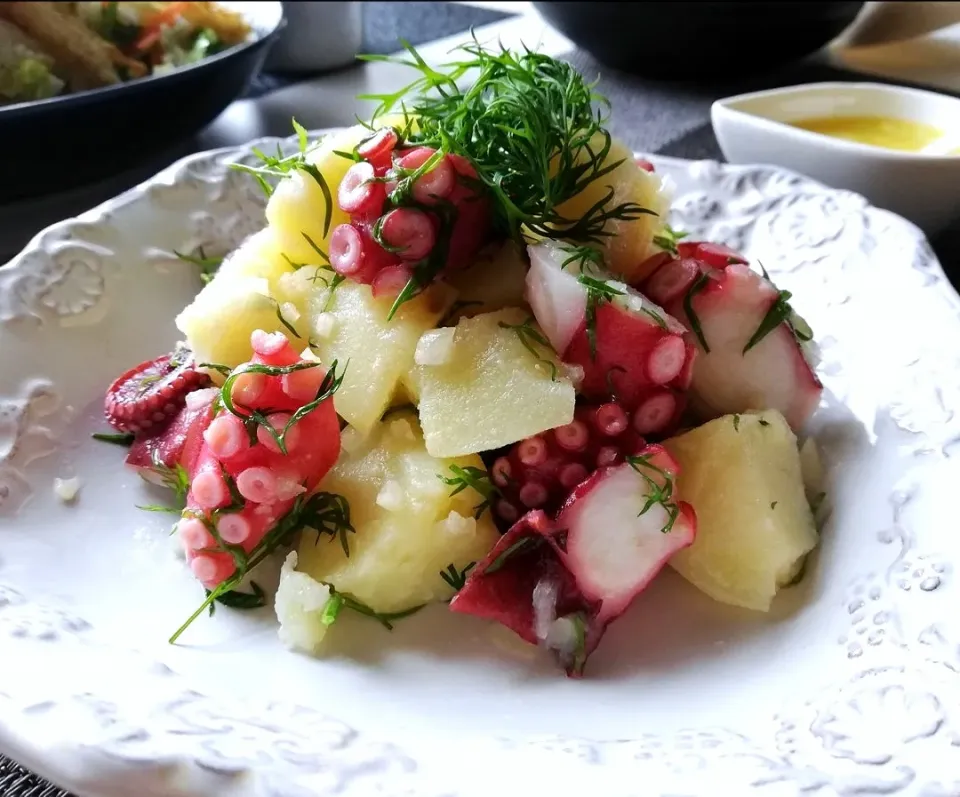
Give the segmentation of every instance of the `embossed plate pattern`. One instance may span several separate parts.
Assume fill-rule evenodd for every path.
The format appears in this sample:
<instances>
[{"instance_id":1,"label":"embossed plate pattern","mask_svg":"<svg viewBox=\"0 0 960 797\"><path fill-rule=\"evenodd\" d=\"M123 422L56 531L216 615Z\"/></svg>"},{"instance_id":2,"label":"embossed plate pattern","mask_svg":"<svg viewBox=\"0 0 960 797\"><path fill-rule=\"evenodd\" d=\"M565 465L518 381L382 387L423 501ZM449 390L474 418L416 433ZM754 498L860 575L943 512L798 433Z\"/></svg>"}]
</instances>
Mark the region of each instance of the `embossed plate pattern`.
<instances>
[{"instance_id":1,"label":"embossed plate pattern","mask_svg":"<svg viewBox=\"0 0 960 797\"><path fill-rule=\"evenodd\" d=\"M783 593L769 617L718 606L667 572L610 633L580 682L565 681L548 663L497 628L433 608L405 621L392 635L359 619L336 625L327 657L316 661L282 651L270 611L203 618L174 648L164 641L203 596L170 550L167 519L134 508L154 499L121 465L122 451L93 441L103 387L121 370L169 348L177 337L172 318L200 287L196 275L171 254L197 245L224 252L262 225L263 201L252 182L228 167L252 152L248 147L195 155L104 206L42 232L0 275L0 749L76 791L97 795L407 795L571 794L636 795L960 795L960 636L954 566L960 558L954 499L960 474L960 304L917 228L849 193L832 190L781 170L651 158L677 185L674 225L742 249L764 264L818 334L826 394L812 429L828 465L823 543L801 584ZM64 506L52 493L53 478L74 475L83 481L77 503Z\"/></svg>"}]
</instances>

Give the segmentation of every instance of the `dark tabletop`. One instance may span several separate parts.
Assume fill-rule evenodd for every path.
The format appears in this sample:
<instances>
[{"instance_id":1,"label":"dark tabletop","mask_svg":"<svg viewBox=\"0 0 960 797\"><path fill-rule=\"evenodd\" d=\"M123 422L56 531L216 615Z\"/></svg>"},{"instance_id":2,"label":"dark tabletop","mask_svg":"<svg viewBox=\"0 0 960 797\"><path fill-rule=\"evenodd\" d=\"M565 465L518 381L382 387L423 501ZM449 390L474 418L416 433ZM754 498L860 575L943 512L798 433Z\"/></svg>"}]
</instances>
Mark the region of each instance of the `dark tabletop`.
<instances>
[{"instance_id":1,"label":"dark tabletop","mask_svg":"<svg viewBox=\"0 0 960 797\"><path fill-rule=\"evenodd\" d=\"M610 99L614 110L610 125L612 132L635 150L691 159L723 159L709 122L710 104L718 98L757 89L828 80L863 81L863 75L834 68L816 57L780 70L731 83L715 84L677 84L640 78L603 67L584 53L573 52L563 56L590 78L600 75L599 91ZM406 3L366 3L364 30L364 48L366 52L392 52L399 37L419 44L502 19L507 15L491 10L445 3L412 2ZM0 756L0 797L68 797L65 793ZM956 223L931 241L940 261L956 286L960 284L960 223ZM293 79L262 74L254 82L247 96L256 97L290 84ZM297 81L312 76L298 76Z\"/></svg>"}]
</instances>

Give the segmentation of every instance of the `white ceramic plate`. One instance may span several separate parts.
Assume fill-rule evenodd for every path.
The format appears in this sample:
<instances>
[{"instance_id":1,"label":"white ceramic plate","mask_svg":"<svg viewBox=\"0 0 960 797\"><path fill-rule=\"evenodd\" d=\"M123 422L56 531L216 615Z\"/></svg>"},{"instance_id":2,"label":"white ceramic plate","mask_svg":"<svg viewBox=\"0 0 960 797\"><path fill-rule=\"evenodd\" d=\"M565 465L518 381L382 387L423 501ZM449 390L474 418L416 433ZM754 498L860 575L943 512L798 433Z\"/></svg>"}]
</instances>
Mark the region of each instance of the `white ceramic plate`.
<instances>
[{"instance_id":1,"label":"white ceramic plate","mask_svg":"<svg viewBox=\"0 0 960 797\"><path fill-rule=\"evenodd\" d=\"M960 626L953 563L960 560L955 507L960 470L960 327L960 305L918 229L858 198L777 169L653 159L678 185L674 225L743 250L763 263L811 323L823 349L824 402L813 425L827 462L830 515L804 582L780 595L770 616L716 605L668 571L609 632L581 681L566 680L547 660L500 628L434 607L401 623L392 635L358 616L337 624L326 659L312 660L281 649L272 613L219 613L194 625L176 648L165 641L203 596L171 550L167 517L140 512L134 504L150 502L148 488L122 466L122 450L94 441L104 387L122 370L169 349L177 338L173 317L200 287L196 275L171 250L228 249L262 224L262 200L252 182L227 166L251 153L244 148L199 154L175 165L144 186L43 233L0 274L0 749L64 785L90 795L415 795L419 797L535 793L554 795L917 795L943 797L960 794ZM66 507L52 493L53 478L73 475L84 482L76 505Z\"/></svg>"}]
</instances>

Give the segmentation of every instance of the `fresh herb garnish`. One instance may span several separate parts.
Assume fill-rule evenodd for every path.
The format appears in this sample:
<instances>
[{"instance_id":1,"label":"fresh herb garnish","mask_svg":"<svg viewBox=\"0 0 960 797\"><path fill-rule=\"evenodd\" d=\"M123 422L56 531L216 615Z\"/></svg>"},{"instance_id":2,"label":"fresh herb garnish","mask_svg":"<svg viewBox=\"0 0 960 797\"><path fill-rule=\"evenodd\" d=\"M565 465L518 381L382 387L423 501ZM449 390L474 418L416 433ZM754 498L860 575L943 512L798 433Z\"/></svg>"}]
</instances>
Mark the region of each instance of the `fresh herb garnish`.
<instances>
[{"instance_id":1,"label":"fresh herb garnish","mask_svg":"<svg viewBox=\"0 0 960 797\"><path fill-rule=\"evenodd\" d=\"M521 553L534 549L544 542L544 538L539 536L531 535L521 538L509 546L496 557L484 571L485 576L495 573L501 569L509 559Z\"/></svg>"},{"instance_id":2,"label":"fresh herb garnish","mask_svg":"<svg viewBox=\"0 0 960 797\"><path fill-rule=\"evenodd\" d=\"M578 271L582 272L590 270L600 274L604 266L603 253L595 246L586 244L578 246L568 245L562 246L568 256L561 262L561 271L565 269L572 264L576 264Z\"/></svg>"},{"instance_id":3,"label":"fresh herb garnish","mask_svg":"<svg viewBox=\"0 0 960 797\"><path fill-rule=\"evenodd\" d=\"M325 265L329 266L330 262L328 254L305 232L301 232L302 236L323 261Z\"/></svg>"},{"instance_id":4,"label":"fresh herb garnish","mask_svg":"<svg viewBox=\"0 0 960 797\"><path fill-rule=\"evenodd\" d=\"M215 276L224 259L224 256L216 257L211 257L206 255L202 247L198 247L196 255L188 255L174 250L174 255L180 260L196 266L200 269L200 275L201 281L205 284L209 283Z\"/></svg>"},{"instance_id":5,"label":"fresh herb garnish","mask_svg":"<svg viewBox=\"0 0 960 797\"><path fill-rule=\"evenodd\" d=\"M734 414L732 422L734 430L738 432L740 424L740 414Z\"/></svg>"},{"instance_id":6,"label":"fresh herb garnish","mask_svg":"<svg viewBox=\"0 0 960 797\"><path fill-rule=\"evenodd\" d=\"M763 427L767 427L771 424L763 418L759 418L758 421L759 425Z\"/></svg>"},{"instance_id":7,"label":"fresh herb garnish","mask_svg":"<svg viewBox=\"0 0 960 797\"><path fill-rule=\"evenodd\" d=\"M267 419L263 412L235 404L232 396L233 386L239 376L246 373L255 373L270 376L280 376L319 366L319 362L300 362L286 366L271 366L253 363L247 363L232 371L221 388L218 400L225 410L242 419L252 439L256 439L257 427L263 428L275 441L281 453L286 455L286 435L295 424L312 412L337 391L342 383L346 367L343 373L337 374L338 361L334 360L319 387L315 398L292 414L282 430L278 432Z\"/></svg>"},{"instance_id":8,"label":"fresh herb garnish","mask_svg":"<svg viewBox=\"0 0 960 797\"><path fill-rule=\"evenodd\" d=\"M742 350L744 355L793 314L793 310L789 303L792 293L780 290L777 298L765 315L756 330Z\"/></svg>"},{"instance_id":9,"label":"fresh herb garnish","mask_svg":"<svg viewBox=\"0 0 960 797\"><path fill-rule=\"evenodd\" d=\"M440 572L441 578L454 590L458 592L464 587L469 572L478 564L474 561L466 565L462 570L458 570L453 563L449 564L446 569Z\"/></svg>"},{"instance_id":10,"label":"fresh herb garnish","mask_svg":"<svg viewBox=\"0 0 960 797\"><path fill-rule=\"evenodd\" d=\"M128 447L135 441L135 435L128 433L94 433L90 436L95 440L121 446Z\"/></svg>"},{"instance_id":11,"label":"fresh herb garnish","mask_svg":"<svg viewBox=\"0 0 960 797\"><path fill-rule=\"evenodd\" d=\"M582 674L586 661L586 622L584 616L579 612L567 618L573 623L575 635L575 643L574 650L572 655L571 672L578 675Z\"/></svg>"},{"instance_id":12,"label":"fresh herb garnish","mask_svg":"<svg viewBox=\"0 0 960 797\"><path fill-rule=\"evenodd\" d=\"M675 257L679 255L677 244L679 241L688 236L689 233L675 230L669 225L664 225L662 232L660 234L653 236L652 242L661 249Z\"/></svg>"},{"instance_id":13,"label":"fresh herb garnish","mask_svg":"<svg viewBox=\"0 0 960 797\"><path fill-rule=\"evenodd\" d=\"M328 293L321 312L326 312L330 310L334 299L336 290L347 278L334 271L332 267L328 265L322 265L317 267L314 276L309 278L314 284L319 280L328 288ZM331 272L331 276L325 276L321 275L321 271L327 271Z\"/></svg>"},{"instance_id":14,"label":"fresh herb garnish","mask_svg":"<svg viewBox=\"0 0 960 797\"><path fill-rule=\"evenodd\" d=\"M792 296L791 292L778 289L778 297L767 313L756 331L742 351L742 355L759 342L782 322L786 323L790 331L799 342L807 342L813 339L813 333L806 321L799 316L788 302ZM758 261L764 279L776 288L766 268Z\"/></svg>"},{"instance_id":15,"label":"fresh herb garnish","mask_svg":"<svg viewBox=\"0 0 960 797\"><path fill-rule=\"evenodd\" d=\"M234 574L208 593L204 601L170 638L170 643L174 643L182 634L211 604L222 596L235 590L252 571L265 559L281 547L289 544L296 533L303 527L305 522L323 514L325 506L333 500L330 493L319 493L308 497L301 495L297 497L292 508L267 532L256 546L247 554L239 546L227 544L220 539L215 524L208 520L201 518L213 537L217 546L214 551L231 555L236 567Z\"/></svg>"},{"instance_id":16,"label":"fresh herb garnish","mask_svg":"<svg viewBox=\"0 0 960 797\"><path fill-rule=\"evenodd\" d=\"M308 141L308 134L305 128L293 118L292 123L298 139L298 152L288 156L284 156L278 144L276 155L268 155L256 148L252 151L261 161L261 166L252 166L240 163L231 164L232 168L248 173L254 177L268 198L273 194L274 187L266 178L284 179L298 170L309 175L318 185L324 197L325 203L323 230L324 238L328 235L332 219L333 199L330 189L323 175L315 165L308 162L306 157L320 144L319 140L310 145Z\"/></svg>"},{"instance_id":17,"label":"fresh herb garnish","mask_svg":"<svg viewBox=\"0 0 960 797\"><path fill-rule=\"evenodd\" d=\"M148 505L136 505L136 508L145 511L151 512L180 514L182 510L178 508L170 506L155 504Z\"/></svg>"},{"instance_id":18,"label":"fresh herb garnish","mask_svg":"<svg viewBox=\"0 0 960 797\"><path fill-rule=\"evenodd\" d=\"M229 505L215 510L212 514L214 519L226 514L233 514L242 511L246 505L246 501L240 492L235 480L227 471L224 465L220 462L220 472L226 486L231 500Z\"/></svg>"},{"instance_id":19,"label":"fresh herb garnish","mask_svg":"<svg viewBox=\"0 0 960 797\"><path fill-rule=\"evenodd\" d=\"M705 354L709 354L710 350L701 327L700 321L692 306L692 300L706 286L709 279L705 273L701 272L690 286L684 298L682 303L684 311L687 317L691 328Z\"/></svg>"},{"instance_id":20,"label":"fresh herb garnish","mask_svg":"<svg viewBox=\"0 0 960 797\"><path fill-rule=\"evenodd\" d=\"M228 607L243 610L250 610L262 607L267 605L266 595L263 589L255 582L251 581L250 585L251 589L250 593L234 590L218 595L214 601ZM208 597L212 593L208 589L207 593ZM211 610L215 603L210 604Z\"/></svg>"},{"instance_id":21,"label":"fresh herb garnish","mask_svg":"<svg viewBox=\"0 0 960 797\"><path fill-rule=\"evenodd\" d=\"M438 473L438 477L446 484L454 488L450 494L451 497L469 488L473 489L485 499L476 506L474 512L474 517L479 518L487 508L488 509L499 494L499 490L493 483L487 471L473 466L462 467L457 465L450 465L449 470L453 475L448 478Z\"/></svg>"},{"instance_id":22,"label":"fresh herb garnish","mask_svg":"<svg viewBox=\"0 0 960 797\"><path fill-rule=\"evenodd\" d=\"M428 209L438 217L440 221L436 242L427 257L413 265L413 274L393 303L387 317L388 321L392 319L401 306L423 292L446 265L452 234L458 215L457 207L446 200L438 200ZM389 196L393 197L396 191Z\"/></svg>"},{"instance_id":23,"label":"fresh herb garnish","mask_svg":"<svg viewBox=\"0 0 960 797\"><path fill-rule=\"evenodd\" d=\"M657 326L664 330L668 330L668 327L665 319L658 313L645 306L641 306L641 311L652 319Z\"/></svg>"},{"instance_id":24,"label":"fresh herb garnish","mask_svg":"<svg viewBox=\"0 0 960 797\"><path fill-rule=\"evenodd\" d=\"M650 454L635 456L627 456L626 461L641 477L645 482L649 491L646 501L638 515L642 516L655 505L660 505L667 512L668 521L661 531L666 534L671 531L679 514L679 505L673 500L674 488L674 479L672 475L652 462ZM662 485L647 471L651 471L663 481Z\"/></svg>"},{"instance_id":25,"label":"fresh herb garnish","mask_svg":"<svg viewBox=\"0 0 960 797\"><path fill-rule=\"evenodd\" d=\"M557 208L620 165L621 161L607 162L613 140L604 126L607 116L593 105L610 106L569 63L527 50L517 55L500 46L499 50L488 50L475 41L460 48L456 60L438 68L430 67L408 42L402 42L410 56L362 56L367 60L387 61L411 67L421 73L413 82L393 93L360 97L380 101L374 120L404 103L412 96L409 113L417 119L419 129L408 131L411 141L467 157L491 195L499 228L521 243L524 228L539 236L581 243L598 242L609 233L604 227L612 219L631 220L653 212L631 201L615 205L613 188L578 219L566 217ZM462 91L457 81L476 70L477 78L469 89Z\"/></svg>"},{"instance_id":26,"label":"fresh herb garnish","mask_svg":"<svg viewBox=\"0 0 960 797\"><path fill-rule=\"evenodd\" d=\"M774 501L770 503L770 509L774 511L778 503L778 501Z\"/></svg>"},{"instance_id":27,"label":"fresh herb garnish","mask_svg":"<svg viewBox=\"0 0 960 797\"><path fill-rule=\"evenodd\" d=\"M551 381L557 381L558 370L555 362L538 351L535 346L540 346L553 354L553 350L547 338L534 326L535 320L531 315L521 323L514 325L499 321L499 327L504 329L513 330L524 348L540 362L544 364L550 369Z\"/></svg>"},{"instance_id":28,"label":"fresh herb garnish","mask_svg":"<svg viewBox=\"0 0 960 797\"><path fill-rule=\"evenodd\" d=\"M349 534L357 532L351 523L349 503L345 497L333 493L324 492L315 494L312 498L316 499L312 504L308 504L301 516L301 523L304 528L308 528L317 532L317 542L324 533L334 539L339 539L344 554L348 559L350 555L348 540Z\"/></svg>"},{"instance_id":29,"label":"fresh herb garnish","mask_svg":"<svg viewBox=\"0 0 960 797\"><path fill-rule=\"evenodd\" d=\"M421 610L427 604L422 604L403 611L391 613L382 613L376 611L366 604L342 592L337 591L333 586L328 585L331 595L324 607L321 617L321 622L328 626L333 624L339 615L340 611L345 608L376 620L388 630L393 630L393 622L410 616Z\"/></svg>"},{"instance_id":30,"label":"fresh herb garnish","mask_svg":"<svg viewBox=\"0 0 960 797\"><path fill-rule=\"evenodd\" d=\"M175 495L175 505L182 509L186 504L186 498L190 485L189 476L184 468L178 463L171 467L166 465L159 459L159 455L154 451L152 466L146 469L145 473L141 471L141 476L146 481L164 487L173 491ZM147 474L153 474L157 479L147 478Z\"/></svg>"},{"instance_id":31,"label":"fresh herb garnish","mask_svg":"<svg viewBox=\"0 0 960 797\"><path fill-rule=\"evenodd\" d=\"M224 364L214 363L201 363L196 367L213 370L221 374L223 377L229 377L233 370L231 367Z\"/></svg>"},{"instance_id":32,"label":"fresh herb garnish","mask_svg":"<svg viewBox=\"0 0 960 797\"><path fill-rule=\"evenodd\" d=\"M586 331L590 347L591 359L595 359L597 347L596 338L596 314L599 306L619 295L624 295L625 292L613 287L603 280L590 277L581 273L577 278L579 283L587 289L586 312Z\"/></svg>"},{"instance_id":33,"label":"fresh herb garnish","mask_svg":"<svg viewBox=\"0 0 960 797\"><path fill-rule=\"evenodd\" d=\"M298 333L293 325L284 318L280 303L275 299L271 299L276 306L276 314L278 319L282 326L288 330L295 338L302 339L302 336Z\"/></svg>"}]
</instances>

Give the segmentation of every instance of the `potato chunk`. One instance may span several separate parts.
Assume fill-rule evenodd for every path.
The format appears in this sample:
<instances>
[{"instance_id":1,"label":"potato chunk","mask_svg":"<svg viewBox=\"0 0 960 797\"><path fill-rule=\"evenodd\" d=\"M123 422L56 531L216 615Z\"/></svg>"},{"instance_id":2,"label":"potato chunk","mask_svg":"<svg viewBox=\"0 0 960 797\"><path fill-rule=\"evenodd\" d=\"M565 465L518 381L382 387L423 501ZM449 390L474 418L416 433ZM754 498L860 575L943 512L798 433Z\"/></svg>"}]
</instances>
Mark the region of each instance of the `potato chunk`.
<instances>
[{"instance_id":1,"label":"potato chunk","mask_svg":"<svg viewBox=\"0 0 960 797\"><path fill-rule=\"evenodd\" d=\"M278 317L278 310L283 300L274 297L283 279L292 277L294 270L280 255L276 239L269 227L252 236L226 258L214 278L204 287L191 304L178 315L175 322L193 351L198 362L212 362L234 367L250 359L252 352L250 337L253 330L262 329L268 332L287 331Z\"/></svg>"},{"instance_id":2,"label":"potato chunk","mask_svg":"<svg viewBox=\"0 0 960 797\"><path fill-rule=\"evenodd\" d=\"M678 493L696 509L698 534L692 546L675 554L670 563L680 574L716 601L767 612L779 588L793 580L805 557L819 542L805 493L796 438L779 411L765 412L722 417L663 443L680 464Z\"/></svg>"},{"instance_id":3,"label":"potato chunk","mask_svg":"<svg viewBox=\"0 0 960 797\"><path fill-rule=\"evenodd\" d=\"M419 409L428 451L435 456L457 456L499 448L546 430L569 423L573 419L575 395L572 383L564 376L555 353L523 333L519 328L530 320L529 314L519 309L507 309L461 320L456 328L453 351L449 361L441 365L418 365L413 383L419 390Z\"/></svg>"},{"instance_id":4,"label":"potato chunk","mask_svg":"<svg viewBox=\"0 0 960 797\"><path fill-rule=\"evenodd\" d=\"M391 320L387 319L393 301L388 298L374 298L369 286L347 280L337 287L332 300L328 303L328 292L320 286L309 304L314 351L326 365L338 360L338 372L344 373L344 380L334 399L337 412L352 426L364 433L370 431L390 404L401 378L413 367L415 349L422 334L433 327L452 302L452 293L445 285L437 284L401 307Z\"/></svg>"},{"instance_id":5,"label":"potato chunk","mask_svg":"<svg viewBox=\"0 0 960 797\"><path fill-rule=\"evenodd\" d=\"M348 536L349 557L345 556L339 541L305 532L299 546L300 570L320 582L328 583L382 613L398 612L433 601L448 599L454 592L439 574L452 564L458 571L487 554L499 536L488 510L475 520L473 511L484 499L470 487L451 497L454 488L440 480L451 475L450 466L484 468L477 456L454 459L437 459L427 454L415 413L399 411L380 423L360 442L342 453L338 463L322 482L321 489L341 495L349 502L354 533Z\"/></svg>"}]
</instances>

